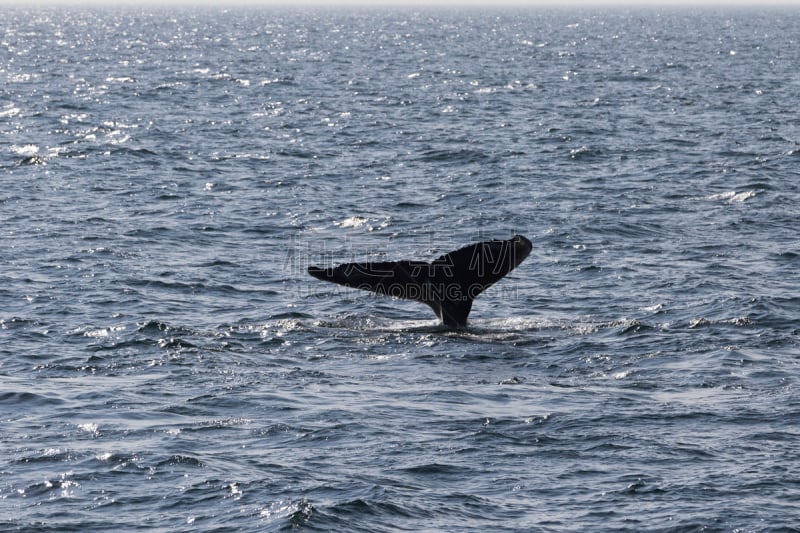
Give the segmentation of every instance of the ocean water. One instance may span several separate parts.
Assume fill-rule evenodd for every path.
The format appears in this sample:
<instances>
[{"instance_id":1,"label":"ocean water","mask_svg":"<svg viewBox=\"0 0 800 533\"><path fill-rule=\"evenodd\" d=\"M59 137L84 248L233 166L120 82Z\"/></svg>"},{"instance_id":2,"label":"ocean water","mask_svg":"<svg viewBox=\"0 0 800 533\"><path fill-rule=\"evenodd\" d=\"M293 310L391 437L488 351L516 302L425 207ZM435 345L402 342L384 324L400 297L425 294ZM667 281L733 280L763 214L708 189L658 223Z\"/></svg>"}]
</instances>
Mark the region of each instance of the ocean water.
<instances>
[{"instance_id":1,"label":"ocean water","mask_svg":"<svg viewBox=\"0 0 800 533\"><path fill-rule=\"evenodd\" d=\"M0 531L796 531L800 529L800 206L800 12L748 10L532 11L354 11L5 9L0 29ZM533 253L519 268L476 300L467 330L445 331L427 307L326 284L307 276L307 265L378 259L429 259L474 241L510 237L517 232L533 240Z\"/></svg>"}]
</instances>

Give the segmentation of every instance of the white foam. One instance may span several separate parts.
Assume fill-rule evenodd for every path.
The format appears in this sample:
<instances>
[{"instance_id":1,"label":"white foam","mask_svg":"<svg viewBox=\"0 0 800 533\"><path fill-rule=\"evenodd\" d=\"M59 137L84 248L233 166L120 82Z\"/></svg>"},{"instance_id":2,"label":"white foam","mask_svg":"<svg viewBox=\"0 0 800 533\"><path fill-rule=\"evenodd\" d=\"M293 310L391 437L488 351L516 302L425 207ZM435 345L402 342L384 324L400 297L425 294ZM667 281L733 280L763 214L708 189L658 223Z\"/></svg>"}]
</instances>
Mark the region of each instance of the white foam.
<instances>
[{"instance_id":1,"label":"white foam","mask_svg":"<svg viewBox=\"0 0 800 533\"><path fill-rule=\"evenodd\" d=\"M0 118L10 118L19 115L21 112L20 108L12 106L4 109L0 111Z\"/></svg>"},{"instance_id":2,"label":"white foam","mask_svg":"<svg viewBox=\"0 0 800 533\"><path fill-rule=\"evenodd\" d=\"M367 218L356 216L352 216L341 221L334 223L335 226L342 228L352 228L356 229L361 227L368 222Z\"/></svg>"},{"instance_id":3,"label":"white foam","mask_svg":"<svg viewBox=\"0 0 800 533\"><path fill-rule=\"evenodd\" d=\"M32 144L25 145L12 145L11 150L14 154L22 156L31 156L37 154L39 151L39 146Z\"/></svg>"},{"instance_id":4,"label":"white foam","mask_svg":"<svg viewBox=\"0 0 800 533\"><path fill-rule=\"evenodd\" d=\"M755 190L749 190L740 192L732 191L728 191L714 194L704 197L705 200L714 201L725 201L728 203L734 203L736 202L741 203L754 197L760 192Z\"/></svg>"}]
</instances>

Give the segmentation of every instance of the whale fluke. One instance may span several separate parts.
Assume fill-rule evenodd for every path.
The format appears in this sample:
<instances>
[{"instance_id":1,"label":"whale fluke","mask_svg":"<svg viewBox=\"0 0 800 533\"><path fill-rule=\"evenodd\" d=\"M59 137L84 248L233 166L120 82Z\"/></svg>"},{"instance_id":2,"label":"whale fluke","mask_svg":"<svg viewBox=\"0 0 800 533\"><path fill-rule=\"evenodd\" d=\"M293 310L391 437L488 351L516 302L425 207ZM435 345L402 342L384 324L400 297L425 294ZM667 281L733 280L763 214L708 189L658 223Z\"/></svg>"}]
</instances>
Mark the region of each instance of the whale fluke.
<instances>
[{"instance_id":1,"label":"whale fluke","mask_svg":"<svg viewBox=\"0 0 800 533\"><path fill-rule=\"evenodd\" d=\"M507 240L493 240L476 243L443 255L432 262L410 261L348 263L329 268L308 267L308 273L318 279L393 297L418 301L430 306L447 327L464 327L472 307L473 300L486 289L517 267L531 252L532 242L523 236L517 235Z\"/></svg>"}]
</instances>

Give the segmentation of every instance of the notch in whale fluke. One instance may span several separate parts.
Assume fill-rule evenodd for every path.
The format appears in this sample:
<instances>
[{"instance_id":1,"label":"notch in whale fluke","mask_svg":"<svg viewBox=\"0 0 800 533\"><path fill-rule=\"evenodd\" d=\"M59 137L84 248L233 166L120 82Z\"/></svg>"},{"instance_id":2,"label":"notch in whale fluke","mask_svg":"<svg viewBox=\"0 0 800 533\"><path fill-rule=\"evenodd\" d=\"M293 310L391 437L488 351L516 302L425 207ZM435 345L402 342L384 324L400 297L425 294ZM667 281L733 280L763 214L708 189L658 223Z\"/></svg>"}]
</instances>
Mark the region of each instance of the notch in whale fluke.
<instances>
[{"instance_id":1,"label":"notch in whale fluke","mask_svg":"<svg viewBox=\"0 0 800 533\"><path fill-rule=\"evenodd\" d=\"M532 242L523 236L517 235L507 240L494 240L475 243L455 251L447 253L431 262L412 261L346 263L330 268L308 267L309 274L318 279L389 296L422 302L431 307L447 327L464 327L472 307L473 300L486 289L512 271L528 256L532 249Z\"/></svg>"}]
</instances>

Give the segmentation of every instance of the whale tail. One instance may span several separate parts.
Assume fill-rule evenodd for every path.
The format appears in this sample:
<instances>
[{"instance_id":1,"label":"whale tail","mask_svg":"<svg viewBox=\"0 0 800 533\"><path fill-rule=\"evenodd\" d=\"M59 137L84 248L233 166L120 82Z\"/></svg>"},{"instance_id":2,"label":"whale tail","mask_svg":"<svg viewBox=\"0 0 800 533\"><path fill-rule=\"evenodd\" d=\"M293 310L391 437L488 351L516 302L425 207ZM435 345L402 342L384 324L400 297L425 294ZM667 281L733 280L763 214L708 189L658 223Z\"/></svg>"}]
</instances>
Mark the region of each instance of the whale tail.
<instances>
[{"instance_id":1,"label":"whale tail","mask_svg":"<svg viewBox=\"0 0 800 533\"><path fill-rule=\"evenodd\" d=\"M445 326L452 327L465 327L474 298L517 267L532 251L532 242L519 234L508 240L493 240L476 243L443 255L431 262L412 261L346 263L330 268L308 267L309 274L318 279L393 297L418 301L431 307Z\"/></svg>"}]
</instances>

